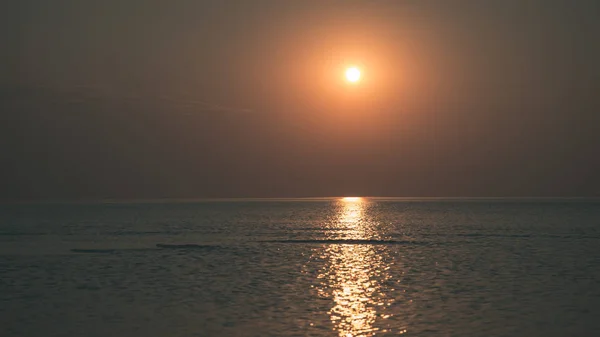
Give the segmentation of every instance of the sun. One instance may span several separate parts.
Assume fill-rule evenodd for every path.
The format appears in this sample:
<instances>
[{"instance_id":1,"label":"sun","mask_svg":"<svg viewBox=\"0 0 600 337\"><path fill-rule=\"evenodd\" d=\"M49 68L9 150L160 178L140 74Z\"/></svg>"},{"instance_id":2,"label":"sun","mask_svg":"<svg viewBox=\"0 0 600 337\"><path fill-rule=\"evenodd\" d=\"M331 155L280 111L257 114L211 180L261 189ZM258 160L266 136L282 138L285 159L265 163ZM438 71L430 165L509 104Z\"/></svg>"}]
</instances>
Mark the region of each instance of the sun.
<instances>
[{"instance_id":1,"label":"sun","mask_svg":"<svg viewBox=\"0 0 600 337\"><path fill-rule=\"evenodd\" d=\"M361 70L356 67L348 67L345 72L345 76L347 80L348 81L352 83L356 83L360 80L361 76Z\"/></svg>"}]
</instances>

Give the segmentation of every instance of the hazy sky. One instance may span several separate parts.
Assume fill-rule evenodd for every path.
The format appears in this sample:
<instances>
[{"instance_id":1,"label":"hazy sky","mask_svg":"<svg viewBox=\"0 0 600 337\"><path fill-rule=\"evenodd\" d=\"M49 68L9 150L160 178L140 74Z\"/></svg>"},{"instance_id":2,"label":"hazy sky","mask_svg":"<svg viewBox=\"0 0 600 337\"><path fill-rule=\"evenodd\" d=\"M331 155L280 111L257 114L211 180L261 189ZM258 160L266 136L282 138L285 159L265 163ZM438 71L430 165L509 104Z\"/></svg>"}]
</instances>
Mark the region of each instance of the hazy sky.
<instances>
[{"instance_id":1,"label":"hazy sky","mask_svg":"<svg viewBox=\"0 0 600 337\"><path fill-rule=\"evenodd\" d=\"M391 196L600 196L600 0L497 0L296 1L102 0L4 0L0 6L0 199L58 198L277 197L360 195ZM342 79L343 68L354 63L362 68L363 81L351 87Z\"/></svg>"}]
</instances>

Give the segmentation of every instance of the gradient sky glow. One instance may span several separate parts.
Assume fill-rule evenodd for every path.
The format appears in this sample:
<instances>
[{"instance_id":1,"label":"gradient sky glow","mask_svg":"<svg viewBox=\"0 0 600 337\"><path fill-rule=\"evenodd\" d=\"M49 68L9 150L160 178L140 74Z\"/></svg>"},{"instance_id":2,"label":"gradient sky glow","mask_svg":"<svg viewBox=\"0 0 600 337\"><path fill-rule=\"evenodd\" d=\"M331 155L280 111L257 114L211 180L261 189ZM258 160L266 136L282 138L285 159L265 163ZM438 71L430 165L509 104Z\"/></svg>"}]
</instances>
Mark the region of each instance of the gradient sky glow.
<instances>
[{"instance_id":1,"label":"gradient sky glow","mask_svg":"<svg viewBox=\"0 0 600 337\"><path fill-rule=\"evenodd\" d=\"M600 196L600 19L600 2L595 0L419 1L221 1L144 1L7 0L0 4L0 170L0 199L283 197L359 195L390 196ZM363 71L359 86L344 82L344 69L354 64Z\"/></svg>"}]
</instances>

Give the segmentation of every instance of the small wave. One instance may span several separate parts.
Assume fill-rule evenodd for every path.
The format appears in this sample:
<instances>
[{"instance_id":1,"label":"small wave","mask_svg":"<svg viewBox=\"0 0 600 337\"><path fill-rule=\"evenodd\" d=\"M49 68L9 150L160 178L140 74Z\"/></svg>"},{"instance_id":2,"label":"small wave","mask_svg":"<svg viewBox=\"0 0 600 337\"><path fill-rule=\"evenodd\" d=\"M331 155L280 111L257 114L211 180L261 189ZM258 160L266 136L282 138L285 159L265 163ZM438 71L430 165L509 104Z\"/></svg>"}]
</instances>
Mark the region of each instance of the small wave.
<instances>
[{"instance_id":1,"label":"small wave","mask_svg":"<svg viewBox=\"0 0 600 337\"><path fill-rule=\"evenodd\" d=\"M169 231L117 231L109 233L110 235L119 236L127 236L146 235L158 235L162 234L169 235L177 234L177 233Z\"/></svg>"},{"instance_id":2,"label":"small wave","mask_svg":"<svg viewBox=\"0 0 600 337\"><path fill-rule=\"evenodd\" d=\"M140 252L157 251L157 248L139 248L99 248L98 249L94 248L90 249L86 248L76 248L69 250L72 252L77 253L100 254L109 254L127 252Z\"/></svg>"},{"instance_id":3,"label":"small wave","mask_svg":"<svg viewBox=\"0 0 600 337\"><path fill-rule=\"evenodd\" d=\"M428 244L428 242L410 241L386 240L359 239L312 239L310 240L278 240L262 241L260 242L273 243L281 243L304 244L348 244L355 245L359 244L372 245L423 245Z\"/></svg>"},{"instance_id":4,"label":"small wave","mask_svg":"<svg viewBox=\"0 0 600 337\"><path fill-rule=\"evenodd\" d=\"M162 244L158 243L155 247L149 248L90 248L74 248L69 251L76 253L101 254L109 254L127 252L143 252L158 251L161 249L179 249L183 250L196 249L204 249L209 250L219 248L219 246L210 245L188 244Z\"/></svg>"},{"instance_id":5,"label":"small wave","mask_svg":"<svg viewBox=\"0 0 600 337\"><path fill-rule=\"evenodd\" d=\"M71 249L71 252L80 253L91 253L110 254L116 252L116 249Z\"/></svg>"},{"instance_id":6,"label":"small wave","mask_svg":"<svg viewBox=\"0 0 600 337\"><path fill-rule=\"evenodd\" d=\"M426 234L420 234L417 236L432 237L457 237L478 238L530 238L535 236L528 234L495 234L473 233L428 233ZM396 234L399 235L406 235L404 234Z\"/></svg>"},{"instance_id":7,"label":"small wave","mask_svg":"<svg viewBox=\"0 0 600 337\"><path fill-rule=\"evenodd\" d=\"M0 236L40 236L49 235L48 233L36 232L27 233L19 232L0 232Z\"/></svg>"},{"instance_id":8,"label":"small wave","mask_svg":"<svg viewBox=\"0 0 600 337\"><path fill-rule=\"evenodd\" d=\"M491 233L487 234L483 233L459 233L455 234L447 233L439 233L435 234L420 234L421 236L432 237L458 237L481 238L529 238L536 239L540 238L563 239L599 239L600 237L596 236L590 236L566 234L563 235L559 234L495 234Z\"/></svg>"},{"instance_id":9,"label":"small wave","mask_svg":"<svg viewBox=\"0 0 600 337\"><path fill-rule=\"evenodd\" d=\"M157 248L168 249L215 249L219 247L217 246L209 245L189 244L159 244L161 243L157 244L156 245Z\"/></svg>"},{"instance_id":10,"label":"small wave","mask_svg":"<svg viewBox=\"0 0 600 337\"><path fill-rule=\"evenodd\" d=\"M489 234L471 233L467 233L465 234L456 234L456 236L465 237L491 237L510 238L528 238L532 236L531 234Z\"/></svg>"},{"instance_id":11,"label":"small wave","mask_svg":"<svg viewBox=\"0 0 600 337\"><path fill-rule=\"evenodd\" d=\"M337 228L317 227L305 227L295 228L291 227L293 228L285 228L285 230L300 231L321 231L325 232L334 231L351 231L354 229L348 228Z\"/></svg>"}]
</instances>

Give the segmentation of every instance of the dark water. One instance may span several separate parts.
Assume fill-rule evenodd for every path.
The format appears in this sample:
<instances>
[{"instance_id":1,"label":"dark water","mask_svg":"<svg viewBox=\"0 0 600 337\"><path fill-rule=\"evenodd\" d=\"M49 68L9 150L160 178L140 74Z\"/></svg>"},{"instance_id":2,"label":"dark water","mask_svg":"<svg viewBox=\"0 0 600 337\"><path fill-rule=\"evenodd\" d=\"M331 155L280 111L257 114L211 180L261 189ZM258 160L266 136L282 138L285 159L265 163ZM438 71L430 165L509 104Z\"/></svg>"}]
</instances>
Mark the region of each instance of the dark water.
<instances>
[{"instance_id":1,"label":"dark water","mask_svg":"<svg viewBox=\"0 0 600 337\"><path fill-rule=\"evenodd\" d=\"M357 200L147 203L0 205L0 336L393 336L401 334L409 336L600 336L600 204L591 202L441 201L391 201Z\"/></svg>"}]
</instances>

